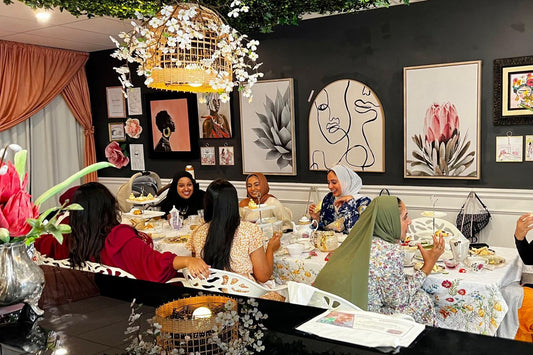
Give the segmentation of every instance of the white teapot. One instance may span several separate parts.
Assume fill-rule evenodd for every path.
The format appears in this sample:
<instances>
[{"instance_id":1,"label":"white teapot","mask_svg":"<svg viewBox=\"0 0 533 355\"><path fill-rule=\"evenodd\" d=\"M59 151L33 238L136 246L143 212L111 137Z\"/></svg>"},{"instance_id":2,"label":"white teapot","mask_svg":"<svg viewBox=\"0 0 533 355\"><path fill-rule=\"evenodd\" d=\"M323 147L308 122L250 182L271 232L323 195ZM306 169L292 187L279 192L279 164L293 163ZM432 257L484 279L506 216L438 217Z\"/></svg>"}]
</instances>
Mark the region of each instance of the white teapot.
<instances>
[{"instance_id":1,"label":"white teapot","mask_svg":"<svg viewBox=\"0 0 533 355\"><path fill-rule=\"evenodd\" d=\"M303 238L309 238L316 229L318 225L317 221L313 220L310 220L307 216L303 216L303 217L299 219L298 223L296 223L292 222L294 234L295 233L298 237Z\"/></svg>"}]
</instances>

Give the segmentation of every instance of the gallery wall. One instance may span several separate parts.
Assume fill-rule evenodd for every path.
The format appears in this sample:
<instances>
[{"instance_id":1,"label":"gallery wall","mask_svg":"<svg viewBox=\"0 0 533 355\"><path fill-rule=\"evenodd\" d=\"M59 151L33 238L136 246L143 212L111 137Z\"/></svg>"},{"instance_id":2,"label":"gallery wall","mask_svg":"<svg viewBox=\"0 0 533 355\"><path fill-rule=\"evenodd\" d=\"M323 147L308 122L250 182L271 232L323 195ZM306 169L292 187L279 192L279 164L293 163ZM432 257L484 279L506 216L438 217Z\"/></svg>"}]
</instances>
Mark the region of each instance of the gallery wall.
<instances>
[{"instance_id":1,"label":"gallery wall","mask_svg":"<svg viewBox=\"0 0 533 355\"><path fill-rule=\"evenodd\" d=\"M294 82L294 103L297 176L269 176L269 180L280 182L325 182L325 172L308 170L309 160L308 117L313 97L327 84L340 79L353 79L368 85L378 96L383 107L385 123L385 173L360 173L366 185L407 185L518 188L533 188L533 180L529 176L533 162L511 163L496 163L496 136L515 135L533 135L533 124L494 126L493 121L493 60L533 55L533 2L529 0L509 0L504 2L493 0L428 0L410 5L307 20L296 26L278 27L274 33L254 35L260 42L258 53L266 79L292 78ZM424 179L407 179L403 177L404 143L403 120L404 109L403 94L403 67L481 60L481 178L476 180ZM126 143L144 144L146 170L156 171L161 177L171 177L174 171L182 169L188 164L193 164L198 178L207 180L223 177L233 180L244 180L241 161L240 112L238 95L233 95L231 103L231 114L233 135L232 139L198 139L199 146L234 146L235 166L201 166L199 157L150 157L147 108L143 106L143 115L131 116L140 120L144 130L139 139L127 138ZM125 119L107 119L106 87L120 85L113 68L122 64L108 56L112 51L92 52L87 67L90 89L98 160L105 160L104 149L109 142L108 123L125 121ZM119 170L109 169L99 172L100 177L126 177L134 174L129 165ZM133 73L134 85L142 87L142 96L158 94L142 85L142 80Z\"/></svg>"}]
</instances>

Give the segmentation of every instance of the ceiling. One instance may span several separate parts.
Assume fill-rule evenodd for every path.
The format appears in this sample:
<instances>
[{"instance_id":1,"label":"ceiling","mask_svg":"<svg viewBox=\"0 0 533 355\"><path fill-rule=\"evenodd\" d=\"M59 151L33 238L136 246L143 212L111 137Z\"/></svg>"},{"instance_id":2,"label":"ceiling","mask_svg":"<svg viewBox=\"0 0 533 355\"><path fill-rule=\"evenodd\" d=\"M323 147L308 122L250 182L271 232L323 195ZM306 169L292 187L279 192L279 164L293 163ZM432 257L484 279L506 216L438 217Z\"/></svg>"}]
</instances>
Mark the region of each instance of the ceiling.
<instances>
[{"instance_id":1,"label":"ceiling","mask_svg":"<svg viewBox=\"0 0 533 355\"><path fill-rule=\"evenodd\" d=\"M0 40L4 40L38 45L73 50L90 52L115 48L108 36L117 36L120 32L132 30L131 20L121 20L110 17L94 17L90 19L85 16L76 17L65 11L54 10L50 19L47 23L39 23L36 18L32 9L20 2L15 0L13 4L7 5L0 1ZM391 5L400 5L403 0L390 0ZM321 15L305 15L304 19L316 17ZM410 0L411 3L426 0Z\"/></svg>"}]
</instances>

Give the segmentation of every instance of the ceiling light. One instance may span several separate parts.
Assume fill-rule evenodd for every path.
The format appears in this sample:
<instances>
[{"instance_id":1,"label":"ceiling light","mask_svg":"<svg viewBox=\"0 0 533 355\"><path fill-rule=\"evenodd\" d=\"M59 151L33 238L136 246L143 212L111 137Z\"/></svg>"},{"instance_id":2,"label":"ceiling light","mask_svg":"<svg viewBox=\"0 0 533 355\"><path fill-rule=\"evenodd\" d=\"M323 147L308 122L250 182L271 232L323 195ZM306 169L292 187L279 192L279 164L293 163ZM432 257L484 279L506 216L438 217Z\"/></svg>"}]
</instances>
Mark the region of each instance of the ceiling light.
<instances>
[{"instance_id":1,"label":"ceiling light","mask_svg":"<svg viewBox=\"0 0 533 355\"><path fill-rule=\"evenodd\" d=\"M51 15L51 13L49 10L45 9L38 9L35 11L35 15L38 22L46 22L50 19Z\"/></svg>"}]
</instances>

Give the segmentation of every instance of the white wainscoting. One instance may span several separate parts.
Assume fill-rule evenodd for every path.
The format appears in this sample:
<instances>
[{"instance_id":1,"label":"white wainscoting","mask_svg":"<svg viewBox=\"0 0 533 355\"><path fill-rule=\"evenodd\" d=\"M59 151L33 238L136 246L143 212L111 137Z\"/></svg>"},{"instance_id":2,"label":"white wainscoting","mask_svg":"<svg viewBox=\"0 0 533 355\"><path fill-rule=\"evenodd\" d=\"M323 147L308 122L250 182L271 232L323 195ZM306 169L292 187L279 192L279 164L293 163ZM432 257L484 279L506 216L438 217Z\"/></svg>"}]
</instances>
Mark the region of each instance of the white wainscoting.
<instances>
[{"instance_id":1,"label":"white wainscoting","mask_svg":"<svg viewBox=\"0 0 533 355\"><path fill-rule=\"evenodd\" d=\"M482 188L430 187L416 186L383 186L371 185L363 187L361 193L372 198L378 195L383 188L387 188L391 194L400 197L408 207L411 218L419 217L421 212L431 208L430 196L435 195L438 199L436 210L447 213L445 219L455 223L456 216L470 191L475 191L491 213L492 217L487 227L480 233L479 240L493 246L514 247L513 235L517 218L525 212L533 212L533 190ZM328 191L326 184L292 183L282 183L270 182L270 192L274 195L286 206L292 209L295 220L305 213L310 187L316 187L321 199ZM107 186L114 194L122 184L126 182L128 178L106 178L99 178L99 182ZM240 199L247 195L244 181L231 181L237 189ZM198 180L201 188L205 190L210 181L206 180ZM169 183L170 179L162 179L162 185ZM315 202L316 198L314 192L311 197L311 201ZM532 234L529 239L533 238Z\"/></svg>"}]
</instances>

